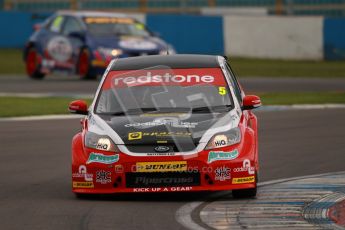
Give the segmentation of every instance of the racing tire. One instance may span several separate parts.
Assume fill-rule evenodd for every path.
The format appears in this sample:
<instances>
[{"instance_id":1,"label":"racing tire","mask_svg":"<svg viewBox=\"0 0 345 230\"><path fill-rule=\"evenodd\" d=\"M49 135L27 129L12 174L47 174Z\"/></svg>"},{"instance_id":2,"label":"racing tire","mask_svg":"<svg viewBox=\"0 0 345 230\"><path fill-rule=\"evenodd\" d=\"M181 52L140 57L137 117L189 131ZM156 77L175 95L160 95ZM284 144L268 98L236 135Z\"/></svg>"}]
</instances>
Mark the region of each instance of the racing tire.
<instances>
[{"instance_id":1,"label":"racing tire","mask_svg":"<svg viewBox=\"0 0 345 230\"><path fill-rule=\"evenodd\" d=\"M76 198L81 199L91 199L93 197L92 194L80 193L75 193Z\"/></svg>"},{"instance_id":2,"label":"racing tire","mask_svg":"<svg viewBox=\"0 0 345 230\"><path fill-rule=\"evenodd\" d=\"M240 198L255 198L257 193L257 187L254 188L246 189L233 190L232 192L232 196L237 199Z\"/></svg>"},{"instance_id":3,"label":"racing tire","mask_svg":"<svg viewBox=\"0 0 345 230\"><path fill-rule=\"evenodd\" d=\"M45 74L40 71L41 65L38 54L37 50L33 47L32 47L27 51L26 60L25 58L26 70L27 74L31 79L40 80L44 78L45 76Z\"/></svg>"},{"instance_id":4,"label":"racing tire","mask_svg":"<svg viewBox=\"0 0 345 230\"><path fill-rule=\"evenodd\" d=\"M80 77L81 80L93 80L97 79L97 75L95 74L91 74L90 71L91 70L90 57L89 51L86 49L82 49L79 55L78 61L77 64L77 73Z\"/></svg>"},{"instance_id":5,"label":"racing tire","mask_svg":"<svg viewBox=\"0 0 345 230\"><path fill-rule=\"evenodd\" d=\"M255 187L253 188L248 189L244 189L232 190L232 195L235 199L242 198L255 198L257 193L257 185L258 177L258 173L256 170L255 177Z\"/></svg>"}]
</instances>

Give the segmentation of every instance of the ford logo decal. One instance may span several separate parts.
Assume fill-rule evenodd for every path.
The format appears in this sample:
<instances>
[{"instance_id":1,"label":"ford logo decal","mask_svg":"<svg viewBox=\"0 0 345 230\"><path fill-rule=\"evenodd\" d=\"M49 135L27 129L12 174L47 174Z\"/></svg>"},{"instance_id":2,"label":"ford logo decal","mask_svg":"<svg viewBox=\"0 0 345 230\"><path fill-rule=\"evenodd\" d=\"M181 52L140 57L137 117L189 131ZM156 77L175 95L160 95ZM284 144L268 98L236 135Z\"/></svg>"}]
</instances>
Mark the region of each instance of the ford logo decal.
<instances>
[{"instance_id":1,"label":"ford logo decal","mask_svg":"<svg viewBox=\"0 0 345 230\"><path fill-rule=\"evenodd\" d=\"M171 149L167 146L158 146L153 149L157 152L166 152L170 150Z\"/></svg>"}]
</instances>

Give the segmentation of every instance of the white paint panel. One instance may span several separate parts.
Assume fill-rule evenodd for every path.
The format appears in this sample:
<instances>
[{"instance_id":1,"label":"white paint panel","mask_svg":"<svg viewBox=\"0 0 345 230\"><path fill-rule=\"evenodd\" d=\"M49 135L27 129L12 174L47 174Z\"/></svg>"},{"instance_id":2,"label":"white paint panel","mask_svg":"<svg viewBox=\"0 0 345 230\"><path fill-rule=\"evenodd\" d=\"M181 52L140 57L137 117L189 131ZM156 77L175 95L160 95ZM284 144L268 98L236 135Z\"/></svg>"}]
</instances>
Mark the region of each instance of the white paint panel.
<instances>
[{"instance_id":1,"label":"white paint panel","mask_svg":"<svg viewBox=\"0 0 345 230\"><path fill-rule=\"evenodd\" d=\"M267 16L268 14L268 9L265 7L204 7L200 9L201 14L203 15L218 16L229 15L254 16Z\"/></svg>"},{"instance_id":2,"label":"white paint panel","mask_svg":"<svg viewBox=\"0 0 345 230\"><path fill-rule=\"evenodd\" d=\"M224 27L224 37L226 55L244 57L267 58L290 59L312 59L316 60L323 59L323 17L295 17L273 16L265 16L261 17L257 16L246 17L242 16L225 16L223 25Z\"/></svg>"}]
</instances>

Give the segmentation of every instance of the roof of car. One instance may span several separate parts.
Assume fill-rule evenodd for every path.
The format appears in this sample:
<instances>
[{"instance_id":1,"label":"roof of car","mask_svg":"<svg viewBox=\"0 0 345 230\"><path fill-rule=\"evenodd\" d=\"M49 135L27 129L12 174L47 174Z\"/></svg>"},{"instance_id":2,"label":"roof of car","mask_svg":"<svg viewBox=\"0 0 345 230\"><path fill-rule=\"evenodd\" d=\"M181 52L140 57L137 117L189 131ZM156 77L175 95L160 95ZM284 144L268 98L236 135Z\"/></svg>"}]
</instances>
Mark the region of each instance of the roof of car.
<instances>
[{"instance_id":1,"label":"roof of car","mask_svg":"<svg viewBox=\"0 0 345 230\"><path fill-rule=\"evenodd\" d=\"M158 66L166 66L170 68L177 69L182 68L180 69L189 68L212 68L219 67L218 58L220 56L206 55L200 55L180 54L175 55L160 55L140 56L136 57L124 58L117 59L111 68L111 70L135 70L149 68L162 68Z\"/></svg>"},{"instance_id":2,"label":"roof of car","mask_svg":"<svg viewBox=\"0 0 345 230\"><path fill-rule=\"evenodd\" d=\"M57 14L69 15L73 16L82 17L125 17L125 18L129 17L128 15L120 13L116 13L97 11L79 11L65 10L61 10L63 11L58 11Z\"/></svg>"}]
</instances>

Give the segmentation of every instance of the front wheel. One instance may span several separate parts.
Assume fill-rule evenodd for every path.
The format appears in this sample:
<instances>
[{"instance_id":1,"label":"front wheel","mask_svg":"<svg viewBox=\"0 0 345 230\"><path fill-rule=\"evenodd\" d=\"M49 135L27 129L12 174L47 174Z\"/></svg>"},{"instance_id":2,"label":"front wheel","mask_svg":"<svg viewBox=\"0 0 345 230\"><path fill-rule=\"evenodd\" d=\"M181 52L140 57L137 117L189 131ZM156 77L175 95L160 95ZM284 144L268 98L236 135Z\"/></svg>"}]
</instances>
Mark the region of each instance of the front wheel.
<instances>
[{"instance_id":1,"label":"front wheel","mask_svg":"<svg viewBox=\"0 0 345 230\"><path fill-rule=\"evenodd\" d=\"M253 188L248 189L244 189L232 190L232 194L234 198L255 198L257 193L257 185L258 177L258 173L256 170L255 175L255 187Z\"/></svg>"},{"instance_id":2,"label":"front wheel","mask_svg":"<svg viewBox=\"0 0 345 230\"><path fill-rule=\"evenodd\" d=\"M90 61L90 55L88 50L87 49L83 49L80 53L77 64L77 73L83 81L84 80L92 80L97 78L97 75L93 74L90 73L91 68Z\"/></svg>"},{"instance_id":3,"label":"front wheel","mask_svg":"<svg viewBox=\"0 0 345 230\"><path fill-rule=\"evenodd\" d=\"M87 199L85 200L90 199L91 199L95 197L95 195L94 194L80 193L75 193L76 198L81 199Z\"/></svg>"},{"instance_id":4,"label":"front wheel","mask_svg":"<svg viewBox=\"0 0 345 230\"><path fill-rule=\"evenodd\" d=\"M257 191L257 187L254 188L246 189L233 190L232 193L233 197L236 198L252 198L256 197Z\"/></svg>"},{"instance_id":5,"label":"front wheel","mask_svg":"<svg viewBox=\"0 0 345 230\"><path fill-rule=\"evenodd\" d=\"M25 62L26 62L26 71L29 77L33 79L39 80L44 78L45 74L40 71L40 69L41 65L39 56L37 50L33 47L28 50L28 51Z\"/></svg>"}]
</instances>

